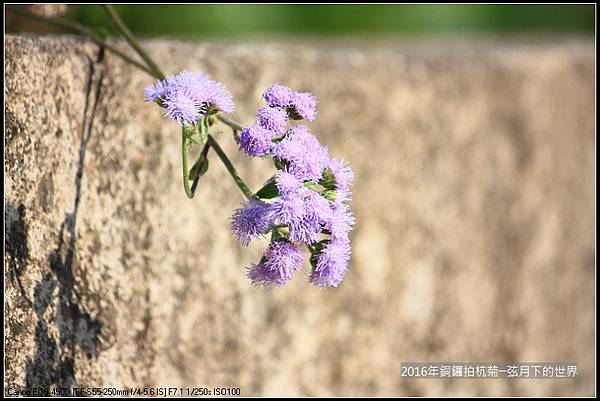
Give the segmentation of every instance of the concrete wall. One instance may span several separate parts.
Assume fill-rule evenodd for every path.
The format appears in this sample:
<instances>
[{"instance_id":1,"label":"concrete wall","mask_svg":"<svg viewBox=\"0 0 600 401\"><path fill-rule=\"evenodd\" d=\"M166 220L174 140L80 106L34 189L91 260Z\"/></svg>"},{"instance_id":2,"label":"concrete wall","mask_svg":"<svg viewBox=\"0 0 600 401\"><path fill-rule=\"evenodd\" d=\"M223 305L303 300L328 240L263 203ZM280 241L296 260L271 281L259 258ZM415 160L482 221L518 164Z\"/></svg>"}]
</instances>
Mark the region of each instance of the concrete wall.
<instances>
[{"instance_id":1,"label":"concrete wall","mask_svg":"<svg viewBox=\"0 0 600 401\"><path fill-rule=\"evenodd\" d=\"M228 231L229 216L243 199L214 154L208 175L194 200L185 198L180 179L180 131L153 105L142 102L142 90L152 79L91 44L74 38L8 36L5 40L5 272L6 386L44 387L85 386L236 386L245 395L589 395L595 394L595 201L594 44L587 40L561 41L367 44L294 42L269 44L146 42L145 46L167 72L201 69L230 88L237 104L236 120L251 122L264 88L277 81L316 93L320 110L313 129L335 156L349 160L356 173L353 207L357 219L350 272L340 289L321 290L307 286L301 274L288 286L268 293L252 287L244 276L244 266L258 260L264 243L242 249ZM577 362L579 375L570 380L408 380L400 377L400 363L410 361ZM271 163L238 154L228 130L221 126L217 137L253 189L272 174Z\"/></svg>"}]
</instances>

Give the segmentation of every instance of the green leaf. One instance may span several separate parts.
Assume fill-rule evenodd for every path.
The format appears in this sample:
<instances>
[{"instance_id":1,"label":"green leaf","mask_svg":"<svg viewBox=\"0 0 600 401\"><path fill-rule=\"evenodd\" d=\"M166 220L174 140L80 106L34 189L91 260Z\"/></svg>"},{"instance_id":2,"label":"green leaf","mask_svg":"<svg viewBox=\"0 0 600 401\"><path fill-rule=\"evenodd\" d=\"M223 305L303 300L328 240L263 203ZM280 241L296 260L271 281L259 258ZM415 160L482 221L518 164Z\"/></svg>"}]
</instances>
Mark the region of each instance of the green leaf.
<instances>
[{"instance_id":1,"label":"green leaf","mask_svg":"<svg viewBox=\"0 0 600 401\"><path fill-rule=\"evenodd\" d=\"M198 122L197 127L196 127L200 137L202 143L206 143L208 139L208 121L206 116L201 118Z\"/></svg>"},{"instance_id":2,"label":"green leaf","mask_svg":"<svg viewBox=\"0 0 600 401\"><path fill-rule=\"evenodd\" d=\"M326 168L323 173L323 177L319 180L319 184L326 188L327 189L333 190L335 189L336 181L332 171L330 168Z\"/></svg>"},{"instance_id":3,"label":"green leaf","mask_svg":"<svg viewBox=\"0 0 600 401\"><path fill-rule=\"evenodd\" d=\"M271 199L276 197L279 196L279 193L274 179L271 179L254 195L262 199Z\"/></svg>"},{"instance_id":4,"label":"green leaf","mask_svg":"<svg viewBox=\"0 0 600 401\"><path fill-rule=\"evenodd\" d=\"M273 161L275 166L278 170L282 170L287 164L287 162L283 162L275 158L273 158Z\"/></svg>"},{"instance_id":5,"label":"green leaf","mask_svg":"<svg viewBox=\"0 0 600 401\"><path fill-rule=\"evenodd\" d=\"M207 172L209 165L209 161L208 158L202 166L200 173L201 176L205 174Z\"/></svg>"},{"instance_id":6,"label":"green leaf","mask_svg":"<svg viewBox=\"0 0 600 401\"><path fill-rule=\"evenodd\" d=\"M196 173L198 169L199 164L201 164L200 168L200 172L199 175L201 176L205 174L207 172L209 164L209 160L205 158L204 163L199 163L197 162L192 168L189 173L189 180L193 181L196 177Z\"/></svg>"},{"instance_id":7,"label":"green leaf","mask_svg":"<svg viewBox=\"0 0 600 401\"><path fill-rule=\"evenodd\" d=\"M325 190L323 193L324 197L329 200L331 201L335 201L336 199L336 191L334 190Z\"/></svg>"},{"instance_id":8,"label":"green leaf","mask_svg":"<svg viewBox=\"0 0 600 401\"><path fill-rule=\"evenodd\" d=\"M288 117L294 120L302 120L303 118L303 117L299 115L293 107L288 107L287 109Z\"/></svg>"},{"instance_id":9,"label":"green leaf","mask_svg":"<svg viewBox=\"0 0 600 401\"><path fill-rule=\"evenodd\" d=\"M280 229L273 229L272 232L271 238L271 242L281 240L283 240L287 238L278 230Z\"/></svg>"}]
</instances>

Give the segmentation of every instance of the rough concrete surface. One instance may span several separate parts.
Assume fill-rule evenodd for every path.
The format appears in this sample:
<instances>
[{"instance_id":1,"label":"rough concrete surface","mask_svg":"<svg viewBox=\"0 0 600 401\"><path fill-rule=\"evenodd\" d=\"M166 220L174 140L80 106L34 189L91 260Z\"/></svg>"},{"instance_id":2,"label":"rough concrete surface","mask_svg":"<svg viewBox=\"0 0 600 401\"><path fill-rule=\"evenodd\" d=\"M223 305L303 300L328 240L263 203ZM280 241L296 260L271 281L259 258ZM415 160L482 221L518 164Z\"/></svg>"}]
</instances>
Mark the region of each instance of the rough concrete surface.
<instances>
[{"instance_id":1,"label":"rough concrete surface","mask_svg":"<svg viewBox=\"0 0 600 401\"><path fill-rule=\"evenodd\" d=\"M242 248L228 230L229 217L243 198L216 157L195 199L187 200L181 187L180 130L162 116L156 105L142 102L142 90L153 79L89 43L73 37L6 37L5 42L5 313L5 386L45 387L238 386L243 395L587 395L595 394L595 148L594 45L592 40L509 42L334 44L310 43L181 43L159 40L144 45L167 72L200 69L224 83L236 98L236 120L251 122L264 88L275 81L316 93L320 111L312 128L335 156L349 160L356 173L353 206L357 220L350 271L340 288L324 290L308 287L300 274L287 286L268 293L250 286L243 268L258 259L265 242ZM575 380L412 380L400 377L400 363L412 361L534 362L573 362L579 366ZM227 128L219 126L217 137L251 187L256 188L272 173L269 161L252 160L238 152Z\"/></svg>"}]
</instances>

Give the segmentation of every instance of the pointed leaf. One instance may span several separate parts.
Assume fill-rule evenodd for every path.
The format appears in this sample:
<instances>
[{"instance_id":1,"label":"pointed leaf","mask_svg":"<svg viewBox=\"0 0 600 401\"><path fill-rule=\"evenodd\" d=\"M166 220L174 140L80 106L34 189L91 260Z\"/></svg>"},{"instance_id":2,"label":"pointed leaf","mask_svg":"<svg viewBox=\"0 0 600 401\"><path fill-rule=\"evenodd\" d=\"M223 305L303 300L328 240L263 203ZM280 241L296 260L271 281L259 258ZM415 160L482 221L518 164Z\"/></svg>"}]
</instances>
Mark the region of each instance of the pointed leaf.
<instances>
[{"instance_id":1,"label":"pointed leaf","mask_svg":"<svg viewBox=\"0 0 600 401\"><path fill-rule=\"evenodd\" d=\"M266 185L261 188L256 194L256 196L262 199L271 199L276 197L279 196L279 193L274 179L272 179L268 181Z\"/></svg>"}]
</instances>

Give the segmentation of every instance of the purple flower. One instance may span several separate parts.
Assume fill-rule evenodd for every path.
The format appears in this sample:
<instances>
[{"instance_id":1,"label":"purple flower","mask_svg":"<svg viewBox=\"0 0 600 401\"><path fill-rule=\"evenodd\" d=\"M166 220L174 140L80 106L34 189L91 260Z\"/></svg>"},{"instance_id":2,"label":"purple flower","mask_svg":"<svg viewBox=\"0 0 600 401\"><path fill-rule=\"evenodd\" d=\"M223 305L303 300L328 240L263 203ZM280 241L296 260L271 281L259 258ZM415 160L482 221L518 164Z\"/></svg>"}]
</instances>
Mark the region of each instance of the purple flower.
<instances>
[{"instance_id":1,"label":"purple flower","mask_svg":"<svg viewBox=\"0 0 600 401\"><path fill-rule=\"evenodd\" d=\"M304 214L304 203L301 198L292 194L288 194L280 197L269 206L270 211L270 215L274 221L278 222L279 224L288 225L301 220Z\"/></svg>"},{"instance_id":2,"label":"purple flower","mask_svg":"<svg viewBox=\"0 0 600 401\"><path fill-rule=\"evenodd\" d=\"M234 109L232 97L222 84L212 80L201 72L191 73L187 71L183 71L178 74L174 75L147 87L144 91L145 101L153 101L162 100L162 105L166 110L166 115L183 125L190 124L196 124L199 118L205 114L212 107L220 111L229 113Z\"/></svg>"},{"instance_id":3,"label":"purple flower","mask_svg":"<svg viewBox=\"0 0 600 401\"><path fill-rule=\"evenodd\" d=\"M302 242L306 244L311 244L319 240L323 229L328 225L332 215L331 203L319 194L307 188L304 188L299 192L302 199L302 213L294 216L288 224L290 239Z\"/></svg>"},{"instance_id":4,"label":"purple flower","mask_svg":"<svg viewBox=\"0 0 600 401\"><path fill-rule=\"evenodd\" d=\"M337 239L347 240L350 231L355 223L355 219L352 214L347 205L342 203L337 203L332 206L332 213L326 228L330 230L332 238Z\"/></svg>"},{"instance_id":5,"label":"purple flower","mask_svg":"<svg viewBox=\"0 0 600 401\"><path fill-rule=\"evenodd\" d=\"M304 256L301 248L302 244L307 245L312 253L311 263L313 267L308 282L319 287L337 287L343 279L351 256L350 233L356 221L346 202L352 199L350 187L355 176L346 161L330 158L328 148L322 145L305 125L297 125L284 132L290 118L312 120L316 117L317 99L308 92L298 93L280 84L274 84L262 94L268 106L258 110L256 124L243 129L239 141L240 148L251 156L272 156L278 169L274 182L278 193L266 192L262 195L270 200L266 203L252 200L243 208L235 211L231 230L245 246L254 238L277 226L277 239L271 242L260 262L251 266L247 274L252 283L269 288L284 285L302 265ZM150 97L161 89L157 87L148 92Z\"/></svg>"},{"instance_id":6,"label":"purple flower","mask_svg":"<svg viewBox=\"0 0 600 401\"><path fill-rule=\"evenodd\" d=\"M200 105L204 105L205 109L208 107L208 87L211 81L207 76L200 72L192 73L184 70L178 74L166 78L163 82L165 89L166 95L180 91L185 91ZM204 110L202 114L206 111Z\"/></svg>"},{"instance_id":7,"label":"purple flower","mask_svg":"<svg viewBox=\"0 0 600 401\"><path fill-rule=\"evenodd\" d=\"M294 272L302 267L304 255L301 249L296 245L290 242L283 240L278 240L270 243L265 253L263 258L259 264L253 264L248 270L247 275L254 285L259 285L268 288L275 286L282 286L292 278Z\"/></svg>"},{"instance_id":8,"label":"purple flower","mask_svg":"<svg viewBox=\"0 0 600 401\"><path fill-rule=\"evenodd\" d=\"M317 112L316 108L317 104L317 100L315 96L308 92L303 92L301 93L295 93L292 99L291 105L294 112L300 117L310 121L314 121L316 117Z\"/></svg>"},{"instance_id":9,"label":"purple flower","mask_svg":"<svg viewBox=\"0 0 600 401\"><path fill-rule=\"evenodd\" d=\"M289 238L294 241L299 241L308 245L312 244L320 240L321 232L321 227L318 220L308 215L303 215L300 219L295 219L288 225L289 231Z\"/></svg>"},{"instance_id":10,"label":"purple flower","mask_svg":"<svg viewBox=\"0 0 600 401\"><path fill-rule=\"evenodd\" d=\"M279 272L268 269L264 264L261 263L257 264L252 264L247 272L247 276L251 281L253 285L262 286L268 289L273 286L280 286L284 285L288 280L280 276Z\"/></svg>"},{"instance_id":11,"label":"purple flower","mask_svg":"<svg viewBox=\"0 0 600 401\"><path fill-rule=\"evenodd\" d=\"M271 225L271 219L269 213L269 204L251 199L243 207L235 210L231 222L231 229L236 238L245 246L249 244L251 240L263 234Z\"/></svg>"},{"instance_id":12,"label":"purple flower","mask_svg":"<svg viewBox=\"0 0 600 401\"><path fill-rule=\"evenodd\" d=\"M148 102L156 101L166 95L168 89L168 85L164 81L158 80L154 85L150 85L144 89L145 101Z\"/></svg>"},{"instance_id":13,"label":"purple flower","mask_svg":"<svg viewBox=\"0 0 600 401\"><path fill-rule=\"evenodd\" d=\"M310 132L306 126L298 125L291 129L282 140L275 145L273 149L273 155L280 160L289 162L288 171L300 180L304 181L308 180L315 181L321 178L324 169L328 161L328 151L326 147L322 146L314 135Z\"/></svg>"},{"instance_id":14,"label":"purple flower","mask_svg":"<svg viewBox=\"0 0 600 401\"><path fill-rule=\"evenodd\" d=\"M203 91L207 82L211 81L206 75L201 72L192 73L185 70L177 74L166 78L165 80L168 90L176 90L181 89L190 90L199 101L205 101L206 97Z\"/></svg>"},{"instance_id":15,"label":"purple flower","mask_svg":"<svg viewBox=\"0 0 600 401\"><path fill-rule=\"evenodd\" d=\"M307 153L300 157L290 160L289 171L299 179L313 181L317 181L321 178L328 155L327 147L322 146L311 149L311 153Z\"/></svg>"},{"instance_id":16,"label":"purple flower","mask_svg":"<svg viewBox=\"0 0 600 401\"><path fill-rule=\"evenodd\" d=\"M257 125L253 125L243 129L240 135L239 141L240 149L242 149L251 157L262 156L269 154L273 146L272 139L274 134L270 131Z\"/></svg>"},{"instance_id":17,"label":"purple flower","mask_svg":"<svg viewBox=\"0 0 600 401\"><path fill-rule=\"evenodd\" d=\"M184 71L174 76L167 78L167 85L171 90L184 89L190 92L198 102L214 106L219 110L225 112L233 112L233 107L232 96L220 82L211 80L208 76L201 72L191 73L187 71Z\"/></svg>"},{"instance_id":18,"label":"purple flower","mask_svg":"<svg viewBox=\"0 0 600 401\"><path fill-rule=\"evenodd\" d=\"M193 125L197 122L201 115L200 105L185 89L181 89L174 92L169 92L165 97L163 101L163 106L165 110L165 115L182 125Z\"/></svg>"},{"instance_id":19,"label":"purple flower","mask_svg":"<svg viewBox=\"0 0 600 401\"><path fill-rule=\"evenodd\" d=\"M228 113L232 113L235 109L233 99L231 93L219 82L213 81L209 81L206 85L206 92L207 102L218 110L222 112Z\"/></svg>"},{"instance_id":20,"label":"purple flower","mask_svg":"<svg viewBox=\"0 0 600 401\"><path fill-rule=\"evenodd\" d=\"M318 193L314 191L309 189L305 189L304 194L304 215L311 219L315 219L319 224L323 225L327 222L331 220L333 214L332 209L332 205L330 201L329 201Z\"/></svg>"},{"instance_id":21,"label":"purple flower","mask_svg":"<svg viewBox=\"0 0 600 401\"><path fill-rule=\"evenodd\" d=\"M337 190L347 190L352 183L354 178L353 172L349 166L345 161L332 158L329 162L328 166L332 173L334 177L335 181L335 186Z\"/></svg>"},{"instance_id":22,"label":"purple flower","mask_svg":"<svg viewBox=\"0 0 600 401\"><path fill-rule=\"evenodd\" d=\"M286 170L279 170L277 173L275 180L276 180L276 184L279 194L284 195L292 194L294 193L303 186L303 182L293 175Z\"/></svg>"},{"instance_id":23,"label":"purple flower","mask_svg":"<svg viewBox=\"0 0 600 401\"><path fill-rule=\"evenodd\" d=\"M285 280L289 280L292 276L294 272L302 267L302 263L304 259L304 255L299 246L291 242L283 240L279 240L271 242L264 255L266 260L263 264L266 268Z\"/></svg>"},{"instance_id":24,"label":"purple flower","mask_svg":"<svg viewBox=\"0 0 600 401\"><path fill-rule=\"evenodd\" d=\"M288 117L287 113L284 109L276 107L264 107L259 109L257 113L257 121L258 125L264 128L277 134L282 134L288 122Z\"/></svg>"},{"instance_id":25,"label":"purple flower","mask_svg":"<svg viewBox=\"0 0 600 401\"><path fill-rule=\"evenodd\" d=\"M291 128L287 133L287 137L292 138L298 140L303 140L309 143L314 145L318 145L319 143L318 139L312 134L309 128L305 125L300 124Z\"/></svg>"},{"instance_id":26,"label":"purple flower","mask_svg":"<svg viewBox=\"0 0 600 401\"><path fill-rule=\"evenodd\" d=\"M276 107L288 107L291 103L295 93L294 91L287 87L276 83L265 90L262 96L269 106Z\"/></svg>"},{"instance_id":27,"label":"purple flower","mask_svg":"<svg viewBox=\"0 0 600 401\"><path fill-rule=\"evenodd\" d=\"M347 202L352 200L352 192L348 189L341 189L335 191L335 201L336 203L340 203Z\"/></svg>"},{"instance_id":28,"label":"purple flower","mask_svg":"<svg viewBox=\"0 0 600 401\"><path fill-rule=\"evenodd\" d=\"M342 281L347 270L349 260L351 256L351 249L348 241L338 240L332 240L316 257L316 264L309 278L309 282L314 285L321 288L326 287L337 287Z\"/></svg>"}]
</instances>

